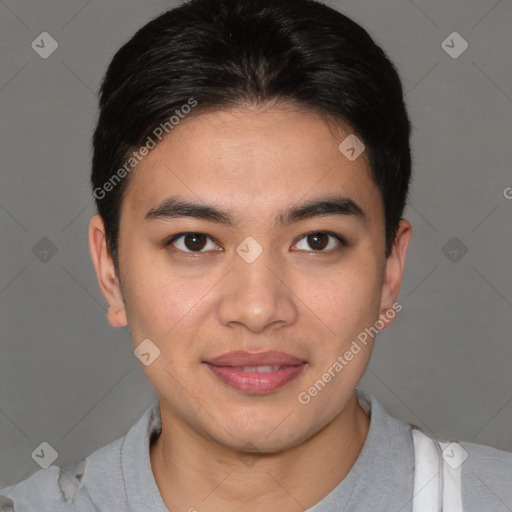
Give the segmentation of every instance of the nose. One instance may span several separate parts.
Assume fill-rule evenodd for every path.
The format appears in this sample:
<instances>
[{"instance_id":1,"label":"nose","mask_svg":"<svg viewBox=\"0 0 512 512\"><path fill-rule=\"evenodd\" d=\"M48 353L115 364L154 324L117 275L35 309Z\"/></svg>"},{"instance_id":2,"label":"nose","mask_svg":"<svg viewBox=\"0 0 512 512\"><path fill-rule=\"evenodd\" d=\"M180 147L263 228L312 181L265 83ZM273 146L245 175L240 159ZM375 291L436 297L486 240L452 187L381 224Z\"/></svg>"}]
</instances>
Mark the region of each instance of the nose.
<instances>
[{"instance_id":1,"label":"nose","mask_svg":"<svg viewBox=\"0 0 512 512\"><path fill-rule=\"evenodd\" d=\"M236 257L235 266L227 278L218 308L219 320L223 326L233 327L243 327L254 333L260 333L266 330L291 325L296 322L298 313L291 284L287 282L286 276L273 259L269 251L264 251L255 261L248 263L241 258Z\"/></svg>"}]
</instances>

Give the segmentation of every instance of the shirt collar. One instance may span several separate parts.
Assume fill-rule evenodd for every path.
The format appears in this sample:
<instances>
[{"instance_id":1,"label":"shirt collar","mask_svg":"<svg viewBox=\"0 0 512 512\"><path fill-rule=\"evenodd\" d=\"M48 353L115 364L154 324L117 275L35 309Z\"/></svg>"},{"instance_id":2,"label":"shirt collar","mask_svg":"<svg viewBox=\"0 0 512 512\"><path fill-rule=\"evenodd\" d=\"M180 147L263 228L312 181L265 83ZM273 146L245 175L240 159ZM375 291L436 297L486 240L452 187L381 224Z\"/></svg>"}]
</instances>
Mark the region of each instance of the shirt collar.
<instances>
[{"instance_id":1,"label":"shirt collar","mask_svg":"<svg viewBox=\"0 0 512 512\"><path fill-rule=\"evenodd\" d=\"M151 437L161 431L161 421L159 401L149 407L140 419L130 430L126 436L121 453L121 463L123 471L127 496L131 511L136 512L169 512L162 499L152 471L149 450Z\"/></svg>"}]
</instances>

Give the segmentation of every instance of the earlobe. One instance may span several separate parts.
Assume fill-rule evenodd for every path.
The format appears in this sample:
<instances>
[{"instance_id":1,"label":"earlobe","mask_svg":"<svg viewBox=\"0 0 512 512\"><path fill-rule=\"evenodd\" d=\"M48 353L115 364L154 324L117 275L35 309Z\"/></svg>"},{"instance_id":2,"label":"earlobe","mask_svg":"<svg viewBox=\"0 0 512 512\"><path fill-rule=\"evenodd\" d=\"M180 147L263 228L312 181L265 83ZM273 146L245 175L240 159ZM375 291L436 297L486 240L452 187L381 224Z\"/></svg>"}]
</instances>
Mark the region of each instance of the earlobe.
<instances>
[{"instance_id":1,"label":"earlobe","mask_svg":"<svg viewBox=\"0 0 512 512\"><path fill-rule=\"evenodd\" d=\"M380 311L381 315L385 315L388 310L393 309L393 305L397 302L398 296L402 281L406 260L408 246L412 235L412 225L407 219L401 219L392 250L392 254L388 257L385 267L385 278L383 286ZM391 325L394 322L392 321L387 325Z\"/></svg>"},{"instance_id":2,"label":"earlobe","mask_svg":"<svg viewBox=\"0 0 512 512\"><path fill-rule=\"evenodd\" d=\"M127 325L127 321L125 309L124 307L115 311L110 305L107 314L107 319L112 326L115 327L121 328Z\"/></svg>"},{"instance_id":3,"label":"earlobe","mask_svg":"<svg viewBox=\"0 0 512 512\"><path fill-rule=\"evenodd\" d=\"M103 220L98 214L91 218L89 226L89 247L90 253L96 272L100 289L109 306L107 315L107 319L112 326L117 327L124 327L127 323L125 307L118 279L115 270L113 262L108 250Z\"/></svg>"}]
</instances>

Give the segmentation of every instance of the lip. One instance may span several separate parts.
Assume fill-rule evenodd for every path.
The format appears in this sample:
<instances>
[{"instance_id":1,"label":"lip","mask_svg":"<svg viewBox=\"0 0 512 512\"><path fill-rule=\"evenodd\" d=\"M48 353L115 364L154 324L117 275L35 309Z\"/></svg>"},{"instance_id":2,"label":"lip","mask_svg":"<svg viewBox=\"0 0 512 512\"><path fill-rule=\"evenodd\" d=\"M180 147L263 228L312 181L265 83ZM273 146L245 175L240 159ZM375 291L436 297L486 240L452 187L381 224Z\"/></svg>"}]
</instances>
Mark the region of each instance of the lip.
<instances>
[{"instance_id":1,"label":"lip","mask_svg":"<svg viewBox=\"0 0 512 512\"><path fill-rule=\"evenodd\" d=\"M254 353L242 351L236 351L223 354L204 362L212 373L223 382L231 387L248 394L263 394L275 391L296 378L308 367L306 362L290 354L273 351ZM245 372L236 368L243 367L255 367L257 366L280 366L280 368L273 371L261 373L254 371Z\"/></svg>"},{"instance_id":2,"label":"lip","mask_svg":"<svg viewBox=\"0 0 512 512\"><path fill-rule=\"evenodd\" d=\"M299 358L285 352L271 351L252 353L245 351L234 351L219 355L204 362L212 365L224 367L227 366L233 367L272 366L293 366L300 365L307 362Z\"/></svg>"}]
</instances>

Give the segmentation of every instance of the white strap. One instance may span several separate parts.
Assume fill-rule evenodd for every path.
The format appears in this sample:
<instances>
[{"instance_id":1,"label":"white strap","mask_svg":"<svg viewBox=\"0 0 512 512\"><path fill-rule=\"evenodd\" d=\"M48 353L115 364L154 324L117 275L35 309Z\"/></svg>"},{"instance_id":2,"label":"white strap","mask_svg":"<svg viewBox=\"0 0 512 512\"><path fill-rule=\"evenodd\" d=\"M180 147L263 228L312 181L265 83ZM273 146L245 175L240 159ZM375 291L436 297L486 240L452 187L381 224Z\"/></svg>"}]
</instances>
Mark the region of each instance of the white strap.
<instances>
[{"instance_id":1,"label":"white strap","mask_svg":"<svg viewBox=\"0 0 512 512\"><path fill-rule=\"evenodd\" d=\"M443 461L443 507L446 512L463 512L462 497L462 485L461 478L463 458L463 449L459 443L455 442L439 442L443 451L442 455Z\"/></svg>"},{"instance_id":2,"label":"white strap","mask_svg":"<svg viewBox=\"0 0 512 512\"><path fill-rule=\"evenodd\" d=\"M412 429L412 435L414 444L415 460L414 488L413 497L413 512L463 512L462 499L461 470L463 459L463 450L458 442L442 442L436 441L417 429ZM438 499L441 492L442 502ZM438 450L442 451L441 457ZM440 448L436 447L438 442Z\"/></svg>"},{"instance_id":3,"label":"white strap","mask_svg":"<svg viewBox=\"0 0 512 512\"><path fill-rule=\"evenodd\" d=\"M415 461L414 480L413 503L412 512L439 512L439 456L433 440L418 430L412 428L412 433L414 444Z\"/></svg>"}]
</instances>

